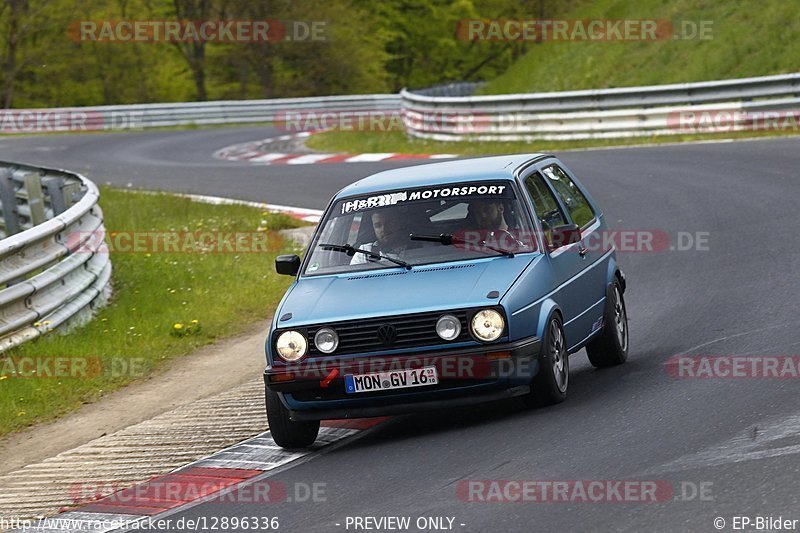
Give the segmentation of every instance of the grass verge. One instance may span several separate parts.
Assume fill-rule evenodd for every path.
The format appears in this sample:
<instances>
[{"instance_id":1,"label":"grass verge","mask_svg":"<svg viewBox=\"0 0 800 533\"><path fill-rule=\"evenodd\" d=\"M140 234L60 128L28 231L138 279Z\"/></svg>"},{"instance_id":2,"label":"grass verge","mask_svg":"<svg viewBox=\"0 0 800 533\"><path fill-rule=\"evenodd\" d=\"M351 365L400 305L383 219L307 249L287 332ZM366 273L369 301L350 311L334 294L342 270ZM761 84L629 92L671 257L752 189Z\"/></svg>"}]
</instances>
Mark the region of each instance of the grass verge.
<instances>
[{"instance_id":1,"label":"grass verge","mask_svg":"<svg viewBox=\"0 0 800 533\"><path fill-rule=\"evenodd\" d=\"M586 20L601 19L622 20L661 19L672 23L675 32L666 34L664 40L553 40L540 43L520 43L528 49L506 72L491 81L480 91L485 94L592 89L725 79L795 72L800 69L800 26L796 3L779 0L741 0L734 2L683 0L596 0L591 2L579 1L572 10L558 17L568 20Z\"/></svg>"},{"instance_id":2,"label":"grass verge","mask_svg":"<svg viewBox=\"0 0 800 533\"><path fill-rule=\"evenodd\" d=\"M772 131L750 131L723 133L684 135L670 135L617 139L595 139L572 141L526 141L504 142L479 142L475 141L447 142L425 140L408 137L402 132L332 131L316 134L306 140L306 145L310 148L324 152L361 153L448 154L468 155L472 156L500 154L523 153L555 152L573 149L592 148L714 140L778 137L799 133L794 131L770 130Z\"/></svg>"},{"instance_id":3,"label":"grass verge","mask_svg":"<svg viewBox=\"0 0 800 533\"><path fill-rule=\"evenodd\" d=\"M292 248L271 231L303 225L286 215L267 213L250 207L201 204L168 194L149 194L102 188L101 200L110 241L113 232L161 235L185 235L191 232L207 231L216 236L238 232L248 235L266 235L268 246L251 246L249 252L200 252L198 248L183 247L183 251L164 253L159 246L131 253L112 252L114 296L109 306L101 310L93 321L67 335L54 333L28 343L0 356L0 436L36 423L51 420L126 384L155 372L169 359L189 353L201 346L245 330L254 320L268 318L291 280L274 273L273 266L278 250ZM65 358L70 366L66 372L55 370L56 358ZM48 370L60 377L47 377ZM32 373L33 365L44 365Z\"/></svg>"}]
</instances>

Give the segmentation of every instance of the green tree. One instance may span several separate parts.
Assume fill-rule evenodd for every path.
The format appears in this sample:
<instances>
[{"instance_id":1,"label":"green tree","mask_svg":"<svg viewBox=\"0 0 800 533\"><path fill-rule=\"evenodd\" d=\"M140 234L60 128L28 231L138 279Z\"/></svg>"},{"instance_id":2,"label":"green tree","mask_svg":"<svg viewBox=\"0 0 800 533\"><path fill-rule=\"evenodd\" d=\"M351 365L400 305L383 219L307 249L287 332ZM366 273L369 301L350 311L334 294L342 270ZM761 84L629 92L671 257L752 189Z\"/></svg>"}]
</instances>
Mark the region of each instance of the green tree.
<instances>
[{"instance_id":1,"label":"green tree","mask_svg":"<svg viewBox=\"0 0 800 533\"><path fill-rule=\"evenodd\" d=\"M178 42L174 43L187 63L192 73L198 100L203 101L207 100L206 79L206 43L201 40L194 41ZM178 20L193 21L208 21L214 13L212 2L208 0L173 0L174 14Z\"/></svg>"},{"instance_id":2,"label":"green tree","mask_svg":"<svg viewBox=\"0 0 800 533\"><path fill-rule=\"evenodd\" d=\"M5 108L12 107L23 83L30 75L35 66L45 60L48 38L58 32L62 23L59 17L51 17L51 10L56 9L64 10L65 6L63 2L44 0L7 0L0 7L0 41L2 45L2 57L0 61L3 69L1 74L0 103Z\"/></svg>"},{"instance_id":3,"label":"green tree","mask_svg":"<svg viewBox=\"0 0 800 533\"><path fill-rule=\"evenodd\" d=\"M478 18L515 18L530 15L526 4L511 0L395 0L373 4L370 0L358 0L358 5L369 6L376 13L387 43L386 50L390 57L386 68L393 91L407 86L417 88L450 81L470 81L487 79L506 69L519 52L516 43L499 42L477 43L466 41L457 31L462 21Z\"/></svg>"}]
</instances>

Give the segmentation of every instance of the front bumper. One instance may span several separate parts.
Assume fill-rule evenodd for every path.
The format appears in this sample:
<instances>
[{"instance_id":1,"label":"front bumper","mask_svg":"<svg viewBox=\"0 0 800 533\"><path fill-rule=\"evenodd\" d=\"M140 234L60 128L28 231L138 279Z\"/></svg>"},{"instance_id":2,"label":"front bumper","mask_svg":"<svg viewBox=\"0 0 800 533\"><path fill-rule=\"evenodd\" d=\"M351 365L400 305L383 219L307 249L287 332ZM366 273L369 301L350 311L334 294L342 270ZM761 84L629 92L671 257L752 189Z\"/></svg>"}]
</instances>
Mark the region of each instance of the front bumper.
<instances>
[{"instance_id":1,"label":"front bumper","mask_svg":"<svg viewBox=\"0 0 800 533\"><path fill-rule=\"evenodd\" d=\"M440 351L425 355L356 357L341 360L334 357L318 357L302 361L298 364L267 368L263 374L267 389L278 393L293 420L317 420L339 418L356 418L398 414L482 403L525 394L530 390L530 381L538 370L538 356L542 342L536 337L529 337L519 341ZM403 369L419 368L435 365L439 379L438 385L351 394L345 392L344 376L348 374L364 374Z\"/></svg>"}]
</instances>

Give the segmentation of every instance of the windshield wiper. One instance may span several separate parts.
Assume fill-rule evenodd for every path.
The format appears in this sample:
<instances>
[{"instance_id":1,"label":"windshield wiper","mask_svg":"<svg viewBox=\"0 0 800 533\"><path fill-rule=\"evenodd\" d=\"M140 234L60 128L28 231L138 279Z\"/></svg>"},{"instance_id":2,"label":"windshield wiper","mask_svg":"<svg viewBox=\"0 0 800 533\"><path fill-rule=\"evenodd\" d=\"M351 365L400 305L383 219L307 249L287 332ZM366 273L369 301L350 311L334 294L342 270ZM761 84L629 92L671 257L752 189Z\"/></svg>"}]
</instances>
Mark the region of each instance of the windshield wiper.
<instances>
[{"instance_id":1,"label":"windshield wiper","mask_svg":"<svg viewBox=\"0 0 800 533\"><path fill-rule=\"evenodd\" d=\"M417 241L438 242L444 245L466 244L470 244L469 242L451 234L443 234L437 235L419 235L411 234L409 239ZM490 245L484 240L479 243L480 246L511 258L515 257L515 255L512 251Z\"/></svg>"},{"instance_id":2,"label":"windshield wiper","mask_svg":"<svg viewBox=\"0 0 800 533\"><path fill-rule=\"evenodd\" d=\"M353 247L352 245L347 244L322 243L318 245L325 250L330 250L344 252L351 256L352 256L356 253L361 253L375 259L383 259L391 262L410 270L412 269L411 265L404 261L390 257L385 255L360 248Z\"/></svg>"}]
</instances>

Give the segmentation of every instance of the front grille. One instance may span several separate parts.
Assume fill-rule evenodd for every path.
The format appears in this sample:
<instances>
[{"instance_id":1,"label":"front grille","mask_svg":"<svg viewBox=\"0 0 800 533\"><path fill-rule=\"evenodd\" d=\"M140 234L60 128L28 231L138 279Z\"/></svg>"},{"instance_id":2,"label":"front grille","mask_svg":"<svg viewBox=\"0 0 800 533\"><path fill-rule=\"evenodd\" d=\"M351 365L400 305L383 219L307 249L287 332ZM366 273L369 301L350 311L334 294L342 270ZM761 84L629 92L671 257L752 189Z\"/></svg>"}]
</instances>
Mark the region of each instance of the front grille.
<instances>
[{"instance_id":1,"label":"front grille","mask_svg":"<svg viewBox=\"0 0 800 533\"><path fill-rule=\"evenodd\" d=\"M342 355L363 352L374 352L394 349L441 345L472 340L468 330L466 309L458 311L442 311L386 317L382 317L317 325L308 327L309 353L310 357L325 355L318 351L313 341L315 333L322 327L331 327L338 333L340 341L339 346L333 355ZM443 314L453 314L461 323L461 335L453 341L443 341L436 332L436 322ZM397 338L392 343L384 343L379 338L378 329L386 325L394 326Z\"/></svg>"}]
</instances>

